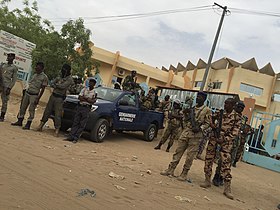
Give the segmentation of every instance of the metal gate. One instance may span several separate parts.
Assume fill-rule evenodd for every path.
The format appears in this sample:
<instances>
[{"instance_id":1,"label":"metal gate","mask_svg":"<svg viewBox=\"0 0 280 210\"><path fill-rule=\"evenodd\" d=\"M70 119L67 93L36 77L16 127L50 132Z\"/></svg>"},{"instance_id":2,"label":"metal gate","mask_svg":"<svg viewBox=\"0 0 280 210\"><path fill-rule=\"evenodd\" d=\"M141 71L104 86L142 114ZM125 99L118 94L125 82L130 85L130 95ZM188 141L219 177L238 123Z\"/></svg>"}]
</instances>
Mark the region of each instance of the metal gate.
<instances>
[{"instance_id":1,"label":"metal gate","mask_svg":"<svg viewBox=\"0 0 280 210\"><path fill-rule=\"evenodd\" d=\"M251 121L251 125L253 129L252 133L247 137L247 141L245 145L245 149L243 159L246 162L262 167L275 171L280 172L280 160L276 160L276 156L280 154L280 114L276 115L264 112L256 111L253 115Z\"/></svg>"}]
</instances>

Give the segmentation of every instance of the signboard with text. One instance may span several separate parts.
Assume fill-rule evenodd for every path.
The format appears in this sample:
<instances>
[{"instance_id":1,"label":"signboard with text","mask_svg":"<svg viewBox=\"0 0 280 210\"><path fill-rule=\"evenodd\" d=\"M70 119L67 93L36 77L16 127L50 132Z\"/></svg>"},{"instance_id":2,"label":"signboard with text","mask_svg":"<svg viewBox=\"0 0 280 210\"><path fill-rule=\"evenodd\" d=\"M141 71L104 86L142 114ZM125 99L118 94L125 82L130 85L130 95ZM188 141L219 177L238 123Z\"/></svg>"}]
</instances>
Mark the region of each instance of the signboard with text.
<instances>
[{"instance_id":1,"label":"signboard with text","mask_svg":"<svg viewBox=\"0 0 280 210\"><path fill-rule=\"evenodd\" d=\"M16 57L15 58L14 63L18 68L18 79L25 81L28 81L31 75L32 68L31 67L32 62L32 58L31 54L33 49L35 49L36 45L35 44L21 38L2 30L0 30L0 63L5 62L7 57L7 53L11 52L15 53Z\"/></svg>"}]
</instances>

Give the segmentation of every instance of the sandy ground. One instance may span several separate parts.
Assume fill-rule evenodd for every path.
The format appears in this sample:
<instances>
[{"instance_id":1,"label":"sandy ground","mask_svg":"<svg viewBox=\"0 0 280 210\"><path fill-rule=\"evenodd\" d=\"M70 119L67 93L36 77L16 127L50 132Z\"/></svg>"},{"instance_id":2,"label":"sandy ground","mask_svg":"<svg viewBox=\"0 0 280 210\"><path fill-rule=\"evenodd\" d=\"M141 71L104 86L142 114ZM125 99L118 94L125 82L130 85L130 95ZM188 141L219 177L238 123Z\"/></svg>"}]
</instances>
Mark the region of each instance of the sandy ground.
<instances>
[{"instance_id":1,"label":"sandy ground","mask_svg":"<svg viewBox=\"0 0 280 210\"><path fill-rule=\"evenodd\" d=\"M20 128L10 126L10 122L15 122L19 104L19 98L11 97L6 121L0 124L0 210L16 209L37 210L73 210L96 209L161 209L224 210L239 209L274 210L280 201L280 174L275 172L244 163L239 163L237 168L232 169L233 178L232 185L232 190L235 196L235 200L229 200L222 193L224 189L213 186L206 190L198 186L203 180L203 161L195 160L189 175L192 182L180 182L173 178L162 176L158 173L166 168L171 158L176 145L172 148L170 153L166 153L164 150L156 151L152 148L157 144L158 139L152 142L141 141L141 135L135 134L115 134L102 143L98 144L84 139L80 142L74 145L63 140L63 133L57 138L53 136L53 124L49 122L50 126L41 133L34 131L39 122L43 108L38 107L36 120L32 126L32 130L26 131ZM87 188L95 191L96 197L91 197L90 195L78 196L78 191ZM177 176L181 172L182 164L181 162L176 171ZM110 171L121 177L115 178L109 176ZM186 201L179 201L180 196Z\"/></svg>"}]
</instances>

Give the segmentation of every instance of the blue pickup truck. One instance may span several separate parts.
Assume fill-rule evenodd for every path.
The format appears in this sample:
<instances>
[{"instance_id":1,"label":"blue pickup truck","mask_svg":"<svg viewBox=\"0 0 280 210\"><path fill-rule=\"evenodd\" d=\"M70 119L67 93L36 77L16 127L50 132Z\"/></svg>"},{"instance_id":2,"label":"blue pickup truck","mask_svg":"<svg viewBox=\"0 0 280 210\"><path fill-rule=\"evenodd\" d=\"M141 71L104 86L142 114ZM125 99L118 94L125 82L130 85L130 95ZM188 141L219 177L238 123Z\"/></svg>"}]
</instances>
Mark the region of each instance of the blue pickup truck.
<instances>
[{"instance_id":1,"label":"blue pickup truck","mask_svg":"<svg viewBox=\"0 0 280 210\"><path fill-rule=\"evenodd\" d=\"M163 124L164 114L161 112L146 110L142 108L137 94L125 91L102 87L95 88L97 95L97 101L92 107L85 130L86 131L90 132L90 139L96 142L102 142L110 132L114 130L118 132L127 131L142 131L144 134L144 139L147 141L152 141L157 135L158 130L163 128ZM65 131L72 126L73 119L75 114L76 107L79 101L77 95L68 95L64 102L64 108L61 129Z\"/></svg>"}]
</instances>

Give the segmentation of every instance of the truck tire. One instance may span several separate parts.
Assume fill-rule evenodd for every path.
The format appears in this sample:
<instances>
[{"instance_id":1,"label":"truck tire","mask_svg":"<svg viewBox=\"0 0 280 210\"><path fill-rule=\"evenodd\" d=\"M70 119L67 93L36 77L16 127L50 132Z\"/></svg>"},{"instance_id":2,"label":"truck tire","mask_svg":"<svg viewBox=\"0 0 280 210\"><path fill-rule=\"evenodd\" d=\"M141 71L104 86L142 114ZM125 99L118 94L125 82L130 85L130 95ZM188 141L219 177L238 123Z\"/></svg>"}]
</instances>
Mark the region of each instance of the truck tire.
<instances>
[{"instance_id":1,"label":"truck tire","mask_svg":"<svg viewBox=\"0 0 280 210\"><path fill-rule=\"evenodd\" d=\"M109 122L105 119L99 119L96 123L93 129L91 130L90 137L91 140L96 142L98 143L103 142L104 139L107 135L109 131Z\"/></svg>"},{"instance_id":2,"label":"truck tire","mask_svg":"<svg viewBox=\"0 0 280 210\"><path fill-rule=\"evenodd\" d=\"M145 141L151 142L155 138L157 134L157 130L158 130L156 125L155 124L151 124L145 132L144 130L144 137Z\"/></svg>"}]
</instances>

